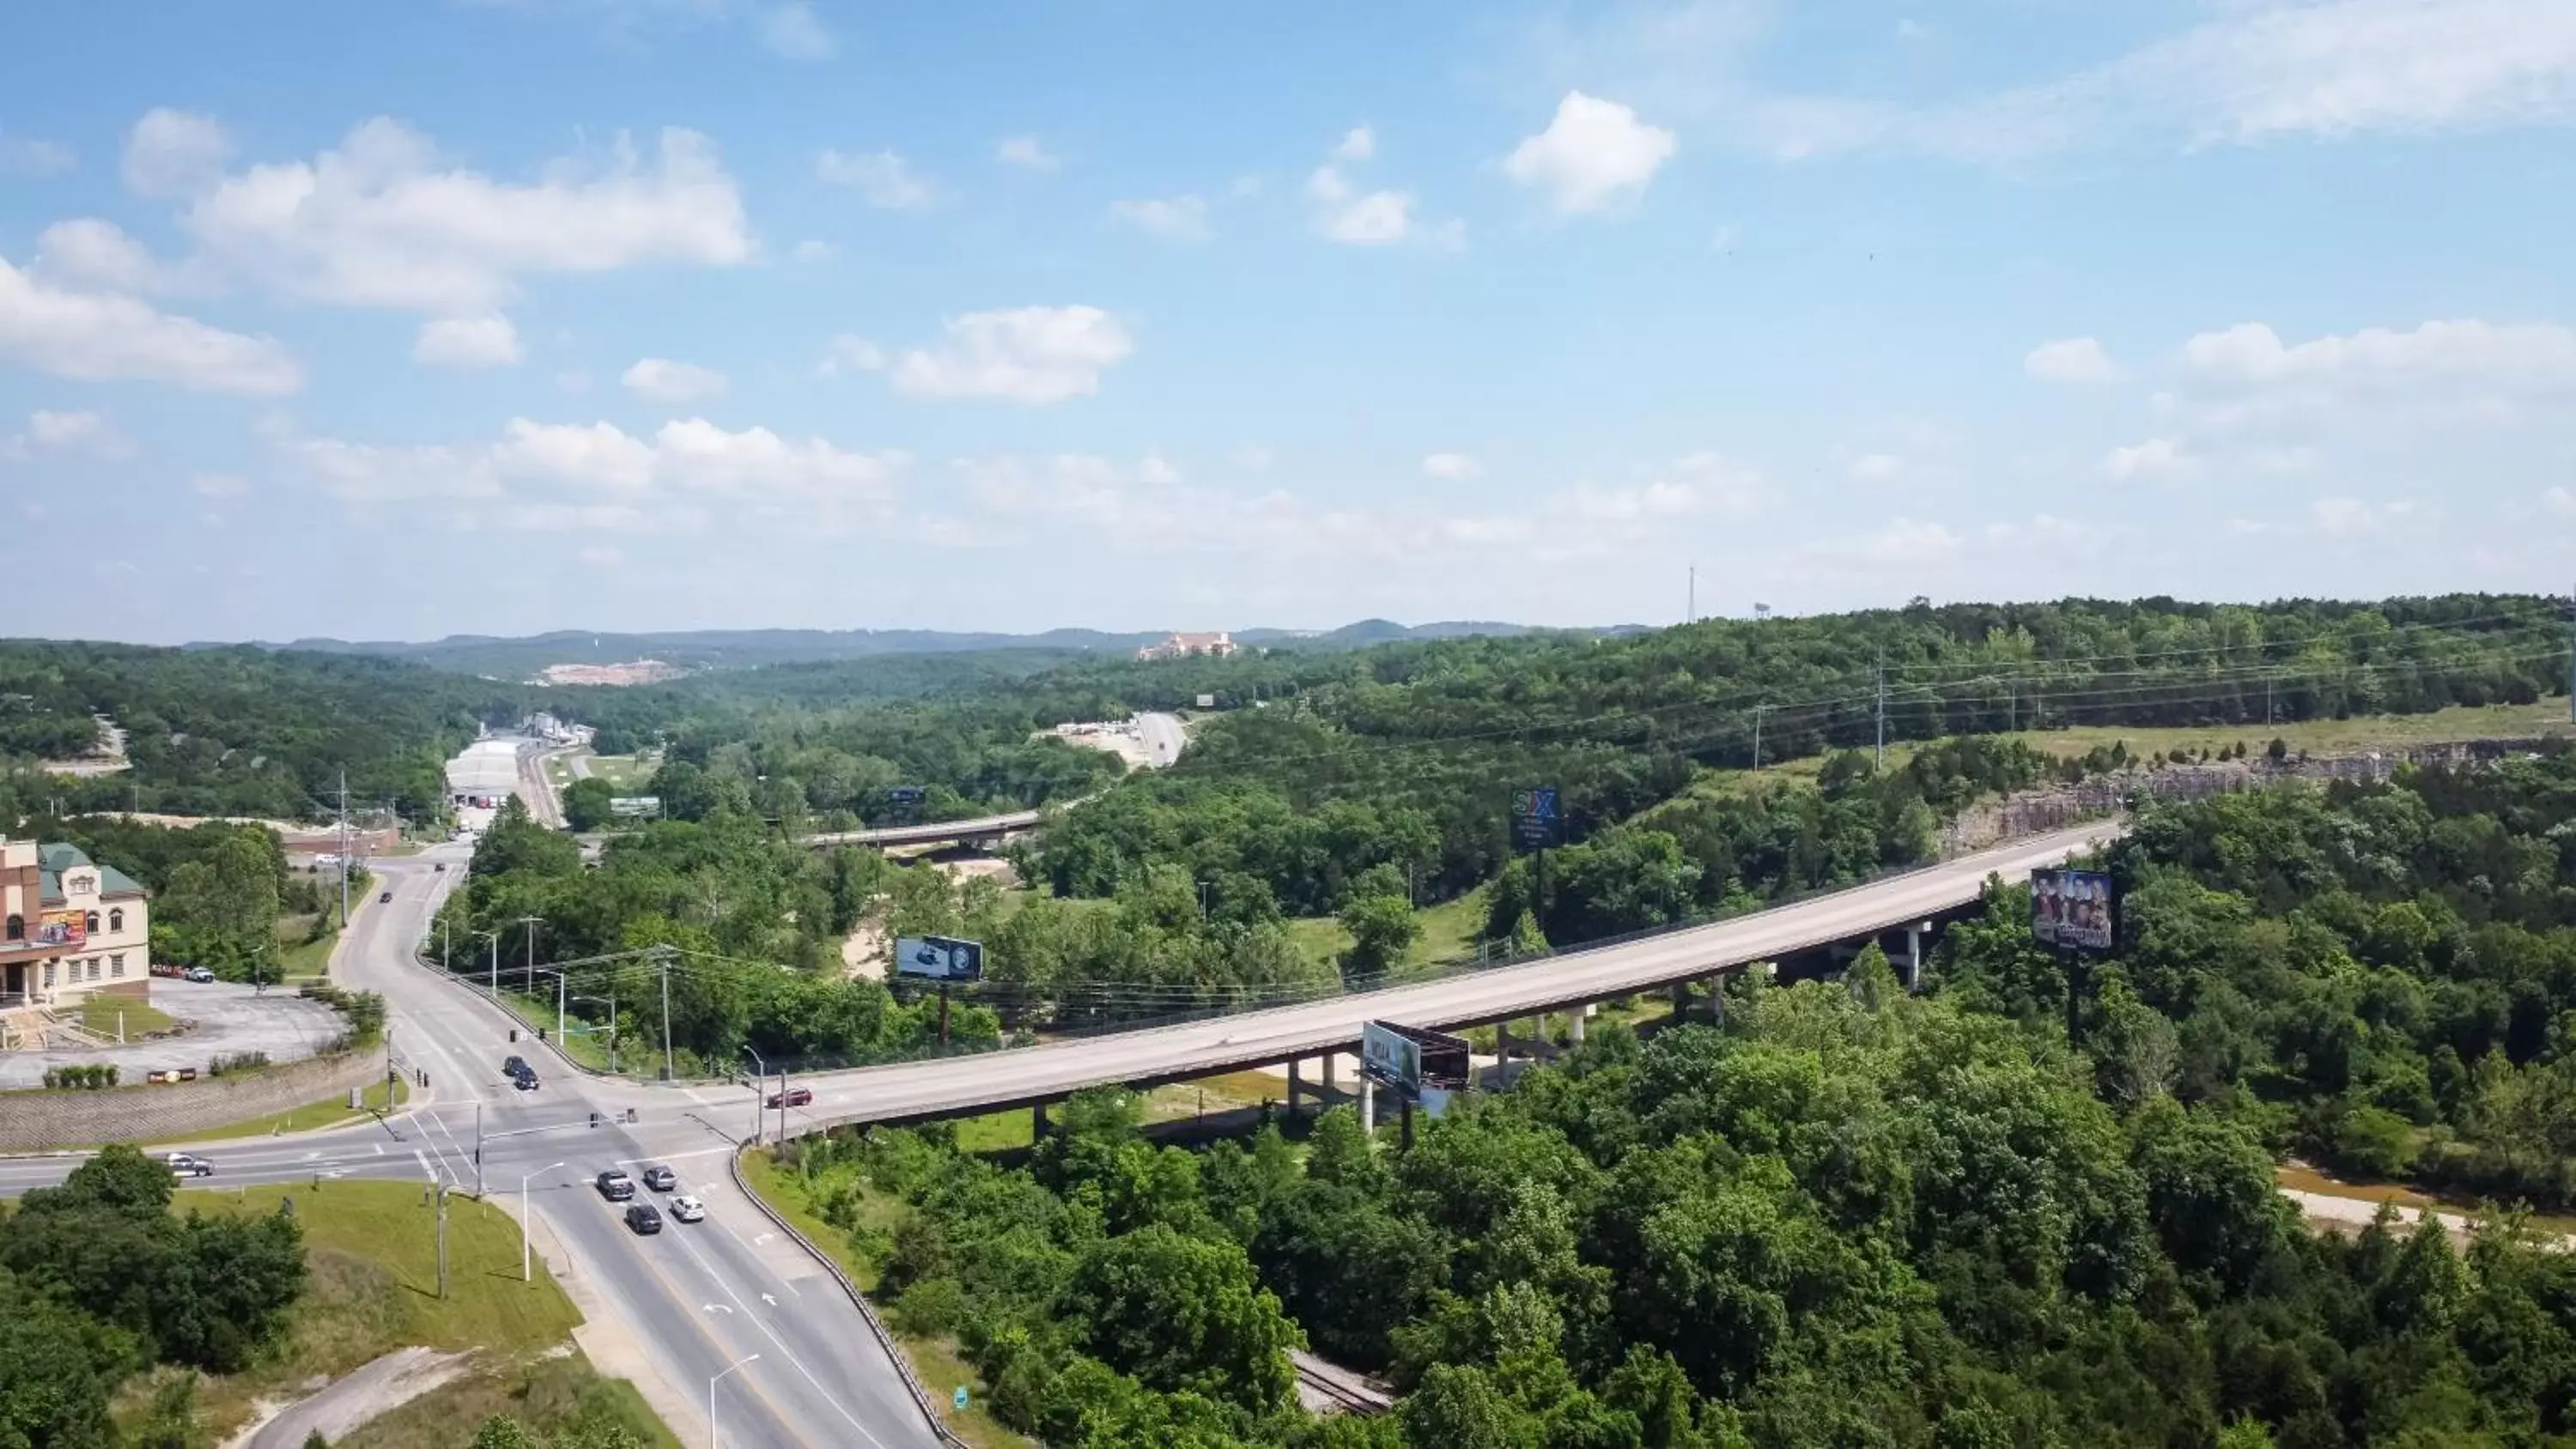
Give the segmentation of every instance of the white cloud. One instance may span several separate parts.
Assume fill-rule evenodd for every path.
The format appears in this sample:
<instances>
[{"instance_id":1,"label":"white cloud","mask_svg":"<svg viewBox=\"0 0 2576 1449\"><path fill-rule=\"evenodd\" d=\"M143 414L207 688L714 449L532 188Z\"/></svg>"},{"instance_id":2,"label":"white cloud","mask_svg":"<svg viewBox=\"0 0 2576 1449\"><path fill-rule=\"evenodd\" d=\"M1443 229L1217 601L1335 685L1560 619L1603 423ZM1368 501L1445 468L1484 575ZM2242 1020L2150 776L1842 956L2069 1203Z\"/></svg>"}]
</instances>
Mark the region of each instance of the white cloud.
<instances>
[{"instance_id":1,"label":"white cloud","mask_svg":"<svg viewBox=\"0 0 2576 1449\"><path fill-rule=\"evenodd\" d=\"M846 153L827 149L817 158L817 176L822 182L856 189L871 207L890 210L918 210L932 205L938 197L932 185L916 174L903 156L891 150L862 153Z\"/></svg>"},{"instance_id":2,"label":"white cloud","mask_svg":"<svg viewBox=\"0 0 2576 1449\"><path fill-rule=\"evenodd\" d=\"M259 395L291 394L302 386L302 368L277 340L225 331L187 317L166 313L127 295L60 288L0 261L0 357L53 375L84 380L146 380L168 382L194 390Z\"/></svg>"},{"instance_id":3,"label":"white cloud","mask_svg":"<svg viewBox=\"0 0 2576 1449\"><path fill-rule=\"evenodd\" d=\"M1570 90L1562 99L1548 129L1523 140L1503 162L1504 171L1514 182L1546 192L1554 209L1563 214L1598 212L1641 196L1660 167L1673 155L1678 145L1673 133L1641 121L1631 107Z\"/></svg>"},{"instance_id":4,"label":"white cloud","mask_svg":"<svg viewBox=\"0 0 2576 1449\"><path fill-rule=\"evenodd\" d=\"M1379 245L1403 241L1411 229L1411 209L1414 198L1408 193L1387 189L1358 194L1336 168L1324 165L1310 175L1307 188L1309 197L1318 204L1315 223L1318 232L1336 242L1361 245Z\"/></svg>"},{"instance_id":5,"label":"white cloud","mask_svg":"<svg viewBox=\"0 0 2576 1449\"><path fill-rule=\"evenodd\" d=\"M2553 485L2543 494L2542 503L2545 510L2553 516L2563 519L2576 519L2576 494L2563 485Z\"/></svg>"},{"instance_id":6,"label":"white cloud","mask_svg":"<svg viewBox=\"0 0 2576 1449\"><path fill-rule=\"evenodd\" d=\"M1205 241L1211 235L1206 202L1194 195L1184 195L1170 198L1112 202L1110 209L1113 216L1159 238L1181 242Z\"/></svg>"},{"instance_id":7,"label":"white cloud","mask_svg":"<svg viewBox=\"0 0 2576 1449\"><path fill-rule=\"evenodd\" d=\"M1018 136L1004 139L997 144L995 158L999 163L1037 172L1054 172L1061 168L1061 159L1046 149L1038 138L1031 136Z\"/></svg>"},{"instance_id":8,"label":"white cloud","mask_svg":"<svg viewBox=\"0 0 2576 1449\"><path fill-rule=\"evenodd\" d=\"M820 20L810 0L781 0L758 15L756 22L758 37L765 48L785 59L810 62L830 59L838 52L837 40Z\"/></svg>"},{"instance_id":9,"label":"white cloud","mask_svg":"<svg viewBox=\"0 0 2576 1449\"><path fill-rule=\"evenodd\" d=\"M831 338L826 354L816 367L816 375L826 377L840 376L846 372L875 372L883 370L887 363L885 353L876 343L859 335L844 333Z\"/></svg>"},{"instance_id":10,"label":"white cloud","mask_svg":"<svg viewBox=\"0 0 2576 1449\"><path fill-rule=\"evenodd\" d=\"M2114 380L2121 375L2118 365L2098 340L2089 336L2045 342L2033 350L2024 358L2024 370L2031 377L2044 381L2062 383L2087 383Z\"/></svg>"},{"instance_id":11,"label":"white cloud","mask_svg":"<svg viewBox=\"0 0 2576 1449\"><path fill-rule=\"evenodd\" d=\"M1340 161L1365 162L1374 157L1376 147L1373 129L1365 124L1350 129L1332 151L1333 158Z\"/></svg>"},{"instance_id":12,"label":"white cloud","mask_svg":"<svg viewBox=\"0 0 2576 1449\"><path fill-rule=\"evenodd\" d=\"M2491 324L2476 320L2426 322L2406 333L2377 327L2287 346L2269 326L2252 322L2192 337L2183 348L2184 365L2201 379L2238 384L2412 382L2436 377L2558 384L2576 382L2576 333L2552 324Z\"/></svg>"},{"instance_id":13,"label":"white cloud","mask_svg":"<svg viewBox=\"0 0 2576 1449\"><path fill-rule=\"evenodd\" d=\"M704 136L677 128L662 132L656 161L648 165L622 135L602 163L558 162L530 185L503 182L447 164L427 139L388 117L356 126L338 147L308 162L261 165L218 179L198 178L179 223L196 241L207 264L294 299L352 306L415 309L449 317L495 311L524 274L601 272L651 264L729 266L748 262L755 252L737 189Z\"/></svg>"},{"instance_id":14,"label":"white cloud","mask_svg":"<svg viewBox=\"0 0 2576 1449\"><path fill-rule=\"evenodd\" d=\"M587 545L578 549L576 555L579 561L593 566L604 567L614 566L623 561L623 553L613 546L601 545Z\"/></svg>"},{"instance_id":15,"label":"white cloud","mask_svg":"<svg viewBox=\"0 0 2576 1449\"><path fill-rule=\"evenodd\" d=\"M1453 452L1439 452L1425 456L1421 462L1421 471L1428 477L1449 481L1466 481L1482 476L1484 470L1482 464L1471 455Z\"/></svg>"},{"instance_id":16,"label":"white cloud","mask_svg":"<svg viewBox=\"0 0 2576 1449\"><path fill-rule=\"evenodd\" d=\"M239 475L219 473L201 473L192 476L189 486L192 492L206 498L231 498L246 495L250 490L250 483Z\"/></svg>"},{"instance_id":17,"label":"white cloud","mask_svg":"<svg viewBox=\"0 0 2576 1449\"><path fill-rule=\"evenodd\" d=\"M543 424L519 417L490 444L375 446L327 438L280 437L279 446L314 475L328 494L357 505L439 500L464 509L452 517L461 525L537 530L595 529L629 531L705 527L734 508L793 508L800 523L831 529L885 516L908 457L899 452L870 454L845 450L821 438L789 439L759 426L732 431L697 418L668 421L648 437L630 434L612 424ZM708 503L723 502L729 509L711 515Z\"/></svg>"},{"instance_id":18,"label":"white cloud","mask_svg":"<svg viewBox=\"0 0 2576 1449\"><path fill-rule=\"evenodd\" d=\"M16 436L0 435L0 460L52 457L82 454L109 459L122 459L134 455L134 445L113 427L103 415L92 411L70 411L37 410L30 415L25 432Z\"/></svg>"},{"instance_id":19,"label":"white cloud","mask_svg":"<svg viewBox=\"0 0 2576 1449\"><path fill-rule=\"evenodd\" d=\"M138 241L112 223L93 217L54 222L41 233L28 271L46 280L74 287L133 294L177 289L179 279Z\"/></svg>"},{"instance_id":20,"label":"white cloud","mask_svg":"<svg viewBox=\"0 0 2576 1449\"><path fill-rule=\"evenodd\" d=\"M657 358L644 358L631 365L621 377L622 386L648 400L668 404L685 403L723 395L730 386L727 377L719 371L683 362Z\"/></svg>"},{"instance_id":21,"label":"white cloud","mask_svg":"<svg viewBox=\"0 0 2576 1449\"><path fill-rule=\"evenodd\" d=\"M2400 500L2377 506L2351 497L2329 496L2312 500L2309 510L2311 521L2319 532L2333 536L2351 536L2378 532L2413 515L2417 511L2411 501Z\"/></svg>"},{"instance_id":22,"label":"white cloud","mask_svg":"<svg viewBox=\"0 0 2576 1449\"><path fill-rule=\"evenodd\" d=\"M0 132L0 174L41 178L68 172L75 167L77 158L71 148L58 142L15 136Z\"/></svg>"},{"instance_id":23,"label":"white cloud","mask_svg":"<svg viewBox=\"0 0 2576 1449\"><path fill-rule=\"evenodd\" d=\"M2182 443L2169 437L2154 437L2137 444L2115 447L2104 456L2101 469L2110 478L2120 481L2163 480L2181 479L2197 476L2202 462Z\"/></svg>"},{"instance_id":24,"label":"white cloud","mask_svg":"<svg viewBox=\"0 0 2576 1449\"><path fill-rule=\"evenodd\" d=\"M1096 392L1101 373L1133 353L1134 342L1121 320L1098 307L1080 306L1034 306L967 313L946 322L946 338L939 347L909 350L892 366L891 382L898 391L924 397L993 397L1036 406Z\"/></svg>"},{"instance_id":25,"label":"white cloud","mask_svg":"<svg viewBox=\"0 0 2576 1449\"><path fill-rule=\"evenodd\" d=\"M832 260L838 255L838 247L827 241L809 238L796 243L791 252L791 258L798 263L817 263Z\"/></svg>"},{"instance_id":26,"label":"white cloud","mask_svg":"<svg viewBox=\"0 0 2576 1449\"><path fill-rule=\"evenodd\" d=\"M1138 477L1141 482L1153 486L1173 486L1183 482L1183 476L1177 467L1172 464L1158 451L1148 451L1138 466Z\"/></svg>"},{"instance_id":27,"label":"white cloud","mask_svg":"<svg viewBox=\"0 0 2576 1449\"><path fill-rule=\"evenodd\" d=\"M148 111L130 131L122 158L122 175L127 188L139 196L158 199L182 197L219 178L232 153L232 143L221 125L211 118L164 107Z\"/></svg>"},{"instance_id":28,"label":"white cloud","mask_svg":"<svg viewBox=\"0 0 2576 1449\"><path fill-rule=\"evenodd\" d=\"M1774 490L1758 470L1714 451L1699 451L1674 460L1663 470L1667 477L1688 488L1693 498L1708 511L1740 516L1761 511L1774 502Z\"/></svg>"},{"instance_id":29,"label":"white cloud","mask_svg":"<svg viewBox=\"0 0 2576 1449\"><path fill-rule=\"evenodd\" d=\"M522 359L515 327L507 316L496 313L483 316L433 319L422 325L412 352L413 359L423 365L462 370L514 366Z\"/></svg>"}]
</instances>

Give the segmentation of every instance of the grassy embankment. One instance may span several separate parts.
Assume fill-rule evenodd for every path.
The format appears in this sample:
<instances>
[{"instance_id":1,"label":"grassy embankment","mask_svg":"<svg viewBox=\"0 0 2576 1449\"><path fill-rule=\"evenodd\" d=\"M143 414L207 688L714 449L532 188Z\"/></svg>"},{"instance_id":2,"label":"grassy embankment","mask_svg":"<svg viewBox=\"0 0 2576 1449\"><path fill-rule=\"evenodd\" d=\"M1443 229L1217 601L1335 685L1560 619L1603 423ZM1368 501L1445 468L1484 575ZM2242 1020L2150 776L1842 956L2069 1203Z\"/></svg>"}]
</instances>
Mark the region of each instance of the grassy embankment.
<instances>
[{"instance_id":1,"label":"grassy embankment","mask_svg":"<svg viewBox=\"0 0 2576 1449\"><path fill-rule=\"evenodd\" d=\"M138 1039L150 1033L171 1031L178 1026L177 1020L144 1000L130 997L94 994L82 1000L80 1025L84 1030L110 1041Z\"/></svg>"},{"instance_id":2,"label":"grassy embankment","mask_svg":"<svg viewBox=\"0 0 2576 1449\"><path fill-rule=\"evenodd\" d=\"M629 1383L600 1376L569 1342L580 1316L549 1276L520 1282L518 1227L496 1208L452 1195L449 1201L449 1295L438 1297L435 1213L419 1184L340 1181L321 1186L259 1187L179 1194L176 1207L209 1212L267 1213L290 1198L305 1233L309 1281L288 1341L271 1360L241 1374L206 1378L198 1390L198 1424L217 1443L254 1417L256 1401L283 1402L300 1396L311 1381L338 1377L395 1349L414 1345L474 1355L461 1377L335 1442L339 1449L439 1449L461 1443L484 1418L504 1413L546 1433L594 1416L613 1417L656 1444L679 1448ZM120 1418L137 1416L158 1379L139 1379L119 1397Z\"/></svg>"},{"instance_id":3,"label":"grassy embankment","mask_svg":"<svg viewBox=\"0 0 2576 1449\"><path fill-rule=\"evenodd\" d=\"M934 1400L945 1404L960 1385L969 1389L971 1406L962 1414L944 1411L949 1428L977 1449L1035 1449L1036 1443L992 1418L988 1408L988 1388L960 1356L953 1338L926 1338L904 1333L890 1321L888 1325ZM758 1194L839 1264L861 1291L873 1294L879 1279L879 1265L859 1250L848 1234L821 1218L809 1183L799 1173L779 1167L765 1150L752 1150L743 1157L746 1180ZM885 1242L910 1209L898 1200L847 1178L856 1203L855 1222L871 1237Z\"/></svg>"},{"instance_id":4,"label":"grassy embankment","mask_svg":"<svg viewBox=\"0 0 2576 1449\"><path fill-rule=\"evenodd\" d=\"M399 1110L408 1097L408 1084L398 1079L391 1082L380 1079L362 1091L362 1107L354 1111L347 1106L347 1094L341 1091L283 1112L172 1137L155 1139L154 1146L174 1145L301 1132L371 1120Z\"/></svg>"}]
</instances>

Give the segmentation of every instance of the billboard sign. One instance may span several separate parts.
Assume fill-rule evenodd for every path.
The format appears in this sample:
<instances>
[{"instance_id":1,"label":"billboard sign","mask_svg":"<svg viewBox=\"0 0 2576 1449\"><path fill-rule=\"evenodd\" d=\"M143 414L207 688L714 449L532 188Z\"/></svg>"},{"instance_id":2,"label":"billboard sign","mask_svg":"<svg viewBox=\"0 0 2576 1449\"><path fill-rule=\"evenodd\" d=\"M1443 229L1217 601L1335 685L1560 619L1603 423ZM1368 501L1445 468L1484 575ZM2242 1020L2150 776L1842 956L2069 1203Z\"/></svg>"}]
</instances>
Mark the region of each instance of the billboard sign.
<instances>
[{"instance_id":1,"label":"billboard sign","mask_svg":"<svg viewBox=\"0 0 2576 1449\"><path fill-rule=\"evenodd\" d=\"M2031 879L2032 936L2038 943L2062 949L2105 953L2116 948L2118 901L2116 886L2109 874L2095 871L2043 869L2033 871Z\"/></svg>"},{"instance_id":2,"label":"billboard sign","mask_svg":"<svg viewBox=\"0 0 2576 1449\"><path fill-rule=\"evenodd\" d=\"M918 786L901 786L889 789L888 796L891 803L897 806L911 808L921 806L926 799L926 788Z\"/></svg>"},{"instance_id":3,"label":"billboard sign","mask_svg":"<svg viewBox=\"0 0 2576 1449\"><path fill-rule=\"evenodd\" d=\"M1216 706L1217 698L1215 694L1203 692L1195 695L1195 707L1205 710L1213 710Z\"/></svg>"},{"instance_id":4,"label":"billboard sign","mask_svg":"<svg viewBox=\"0 0 2576 1449\"><path fill-rule=\"evenodd\" d=\"M1558 790L1554 785L1514 789L1511 796L1511 816L1515 844L1523 849L1541 849L1561 843L1561 821Z\"/></svg>"},{"instance_id":5,"label":"billboard sign","mask_svg":"<svg viewBox=\"0 0 2576 1449\"><path fill-rule=\"evenodd\" d=\"M612 797L610 807L613 816L626 818L659 817L663 808L659 796L640 796Z\"/></svg>"},{"instance_id":6,"label":"billboard sign","mask_svg":"<svg viewBox=\"0 0 2576 1449\"><path fill-rule=\"evenodd\" d=\"M1465 1086L1469 1070L1469 1044L1465 1039L1443 1033L1374 1020L1363 1023L1362 1069L1373 1081L1411 1097L1421 1098L1426 1089L1457 1089Z\"/></svg>"},{"instance_id":7,"label":"billboard sign","mask_svg":"<svg viewBox=\"0 0 2576 1449\"><path fill-rule=\"evenodd\" d=\"M54 911L44 913L31 932L31 944L42 947L77 949L86 945L86 924L84 914L79 911Z\"/></svg>"},{"instance_id":8,"label":"billboard sign","mask_svg":"<svg viewBox=\"0 0 2576 1449\"><path fill-rule=\"evenodd\" d=\"M895 947L895 966L898 975L948 981L979 981L982 973L981 943L934 936L897 939Z\"/></svg>"}]
</instances>

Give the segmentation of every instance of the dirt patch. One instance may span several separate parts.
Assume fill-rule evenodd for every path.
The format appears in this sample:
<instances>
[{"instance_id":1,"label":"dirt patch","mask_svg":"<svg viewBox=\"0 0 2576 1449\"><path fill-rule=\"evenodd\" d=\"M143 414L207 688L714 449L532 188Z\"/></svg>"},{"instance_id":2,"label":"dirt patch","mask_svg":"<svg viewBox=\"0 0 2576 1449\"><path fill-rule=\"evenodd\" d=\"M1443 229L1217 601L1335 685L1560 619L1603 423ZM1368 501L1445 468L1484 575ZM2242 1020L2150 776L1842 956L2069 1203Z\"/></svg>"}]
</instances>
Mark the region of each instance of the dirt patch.
<instances>
[{"instance_id":1,"label":"dirt patch","mask_svg":"<svg viewBox=\"0 0 2576 1449\"><path fill-rule=\"evenodd\" d=\"M394 1351L368 1363L312 1395L270 1414L264 1405L261 1420L228 1442L228 1449L295 1449L316 1433L334 1442L365 1424L445 1384L463 1371L467 1356L414 1346Z\"/></svg>"},{"instance_id":2,"label":"dirt patch","mask_svg":"<svg viewBox=\"0 0 2576 1449\"><path fill-rule=\"evenodd\" d=\"M891 943L882 920L869 919L861 922L844 940L841 950L845 979L883 980L891 950Z\"/></svg>"}]
</instances>

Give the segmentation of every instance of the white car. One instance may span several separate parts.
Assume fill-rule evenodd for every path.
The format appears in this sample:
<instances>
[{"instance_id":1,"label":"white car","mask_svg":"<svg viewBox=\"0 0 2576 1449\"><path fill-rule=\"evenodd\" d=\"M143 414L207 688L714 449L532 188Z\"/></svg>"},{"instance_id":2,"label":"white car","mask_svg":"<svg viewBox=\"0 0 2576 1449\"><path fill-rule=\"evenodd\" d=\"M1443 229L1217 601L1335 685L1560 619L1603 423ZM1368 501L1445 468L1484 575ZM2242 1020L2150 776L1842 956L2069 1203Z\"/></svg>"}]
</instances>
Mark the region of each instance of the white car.
<instances>
[{"instance_id":1,"label":"white car","mask_svg":"<svg viewBox=\"0 0 2576 1449\"><path fill-rule=\"evenodd\" d=\"M165 1160L170 1171L176 1176L185 1178L213 1176L215 1169L214 1164L209 1160L195 1157L183 1152L172 1152Z\"/></svg>"},{"instance_id":2,"label":"white car","mask_svg":"<svg viewBox=\"0 0 2576 1449\"><path fill-rule=\"evenodd\" d=\"M199 984L207 984L216 981L216 975L210 968L195 966L187 969L183 974L183 979L189 982Z\"/></svg>"},{"instance_id":3,"label":"white car","mask_svg":"<svg viewBox=\"0 0 2576 1449\"><path fill-rule=\"evenodd\" d=\"M668 1205L670 1216L679 1222L692 1223L701 1221L705 1215L705 1206L701 1200L692 1195L683 1194L671 1198Z\"/></svg>"}]
</instances>

